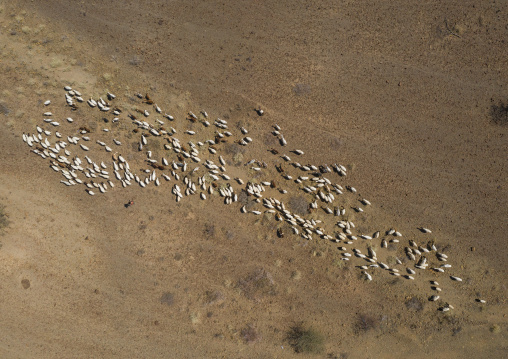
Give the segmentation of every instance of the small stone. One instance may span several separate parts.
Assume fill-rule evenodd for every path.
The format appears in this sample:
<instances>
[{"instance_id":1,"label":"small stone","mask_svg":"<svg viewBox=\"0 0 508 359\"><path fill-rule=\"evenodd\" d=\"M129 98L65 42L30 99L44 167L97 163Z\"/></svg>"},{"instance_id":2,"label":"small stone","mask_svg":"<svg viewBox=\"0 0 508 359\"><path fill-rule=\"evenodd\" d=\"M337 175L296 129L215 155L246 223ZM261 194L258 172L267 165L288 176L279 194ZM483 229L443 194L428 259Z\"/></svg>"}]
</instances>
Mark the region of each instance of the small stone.
<instances>
[{"instance_id":1,"label":"small stone","mask_svg":"<svg viewBox=\"0 0 508 359\"><path fill-rule=\"evenodd\" d=\"M28 289L30 286L30 281L27 279L23 279L21 282L21 284L24 289Z\"/></svg>"}]
</instances>

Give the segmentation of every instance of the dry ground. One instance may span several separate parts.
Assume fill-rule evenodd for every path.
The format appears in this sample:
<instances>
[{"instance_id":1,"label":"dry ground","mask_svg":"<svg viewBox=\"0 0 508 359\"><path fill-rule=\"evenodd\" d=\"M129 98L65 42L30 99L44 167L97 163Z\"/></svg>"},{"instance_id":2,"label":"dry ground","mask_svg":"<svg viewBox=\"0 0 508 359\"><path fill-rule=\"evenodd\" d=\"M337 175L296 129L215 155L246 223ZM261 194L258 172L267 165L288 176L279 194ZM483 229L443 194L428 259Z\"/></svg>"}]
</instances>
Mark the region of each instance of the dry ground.
<instances>
[{"instance_id":1,"label":"dry ground","mask_svg":"<svg viewBox=\"0 0 508 359\"><path fill-rule=\"evenodd\" d=\"M285 338L290 326L302 321L325 335L324 356L342 358L504 357L507 351L506 288L508 170L506 105L508 101L508 6L501 2L448 1L439 6L431 2L358 1L279 2L147 1L70 2L53 0L38 2L20 0L1 4L0 67L2 90L0 97L0 206L9 223L0 235L0 357L5 358L154 358L183 357L288 358L296 356ZM284 128L288 142L305 151L315 162L342 162L350 166L350 180L373 202L369 221L382 229L395 225L402 233L415 233L417 226L431 227L465 281L460 285L447 285L447 296L457 309L449 316L438 312L426 300L427 285L379 279L366 284L351 267L338 265L334 248L289 238L278 239L269 225L248 220L220 205L216 209L194 201L177 205L155 189L117 191L98 198L87 196L81 189L65 188L21 142L21 132L31 132L40 119L41 101L61 95L62 86L69 83L93 95L109 90L122 95L145 90L176 111L199 109L245 123L260 133L275 121ZM258 120L251 110L260 105L267 115ZM246 334L254 328L259 337L246 344ZM131 197L137 204L126 211L122 205ZM488 301L484 307L473 301L478 295Z\"/></svg>"}]
</instances>

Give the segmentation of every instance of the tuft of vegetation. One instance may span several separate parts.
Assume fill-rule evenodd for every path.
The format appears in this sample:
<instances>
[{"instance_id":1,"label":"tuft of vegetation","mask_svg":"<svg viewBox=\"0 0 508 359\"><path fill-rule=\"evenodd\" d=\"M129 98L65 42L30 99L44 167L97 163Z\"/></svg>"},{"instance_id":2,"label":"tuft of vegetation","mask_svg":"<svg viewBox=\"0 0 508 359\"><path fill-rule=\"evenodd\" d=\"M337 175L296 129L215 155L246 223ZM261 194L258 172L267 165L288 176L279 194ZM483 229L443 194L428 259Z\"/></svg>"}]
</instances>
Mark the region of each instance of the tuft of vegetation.
<instances>
[{"instance_id":1,"label":"tuft of vegetation","mask_svg":"<svg viewBox=\"0 0 508 359\"><path fill-rule=\"evenodd\" d=\"M0 113L1 113L6 116L11 112L10 110L5 104L1 103L0 104Z\"/></svg>"},{"instance_id":2,"label":"tuft of vegetation","mask_svg":"<svg viewBox=\"0 0 508 359\"><path fill-rule=\"evenodd\" d=\"M5 206L1 204L0 205L0 235L3 231L3 229L7 227L10 223L8 216L5 212Z\"/></svg>"},{"instance_id":3,"label":"tuft of vegetation","mask_svg":"<svg viewBox=\"0 0 508 359\"><path fill-rule=\"evenodd\" d=\"M143 61L142 58L136 55L134 55L128 62L129 64L133 66L137 66L141 65Z\"/></svg>"},{"instance_id":4,"label":"tuft of vegetation","mask_svg":"<svg viewBox=\"0 0 508 359\"><path fill-rule=\"evenodd\" d=\"M207 239L210 239L215 237L216 230L214 225L210 223L206 223L204 227L203 233Z\"/></svg>"},{"instance_id":5,"label":"tuft of vegetation","mask_svg":"<svg viewBox=\"0 0 508 359\"><path fill-rule=\"evenodd\" d=\"M328 359L347 359L349 358L349 354L347 352L343 352L339 354L338 354L331 352L333 353L328 353L327 356Z\"/></svg>"},{"instance_id":6,"label":"tuft of vegetation","mask_svg":"<svg viewBox=\"0 0 508 359\"><path fill-rule=\"evenodd\" d=\"M253 324L249 324L244 328L242 329L240 333L244 341L248 344L253 344L261 340L261 336L260 334Z\"/></svg>"},{"instance_id":7,"label":"tuft of vegetation","mask_svg":"<svg viewBox=\"0 0 508 359\"><path fill-rule=\"evenodd\" d=\"M413 297L415 296L408 298L405 302L406 308L410 310L412 310L418 312L422 311L424 309L425 301L418 297Z\"/></svg>"},{"instance_id":8,"label":"tuft of vegetation","mask_svg":"<svg viewBox=\"0 0 508 359\"><path fill-rule=\"evenodd\" d=\"M308 214L308 211L309 205L305 197L301 196L294 196L289 198L288 205L289 207L292 212L300 215L304 215Z\"/></svg>"},{"instance_id":9,"label":"tuft of vegetation","mask_svg":"<svg viewBox=\"0 0 508 359\"><path fill-rule=\"evenodd\" d=\"M163 293L160 299L160 301L161 303L166 305L171 306L174 304L174 294L173 294L169 292L164 292L166 293Z\"/></svg>"},{"instance_id":10,"label":"tuft of vegetation","mask_svg":"<svg viewBox=\"0 0 508 359\"><path fill-rule=\"evenodd\" d=\"M232 157L233 163L237 167L241 165L243 161L243 156L246 151L244 147L236 143L230 143L225 145L225 152Z\"/></svg>"},{"instance_id":11,"label":"tuft of vegetation","mask_svg":"<svg viewBox=\"0 0 508 359\"><path fill-rule=\"evenodd\" d=\"M380 324L378 318L375 317L367 314L360 314L356 323L356 332L359 333L368 331L372 329L376 329L379 325Z\"/></svg>"},{"instance_id":12,"label":"tuft of vegetation","mask_svg":"<svg viewBox=\"0 0 508 359\"><path fill-rule=\"evenodd\" d=\"M238 196L238 202L242 204L242 205L246 205L247 204L249 200L248 195L245 189L242 189L239 195Z\"/></svg>"},{"instance_id":13,"label":"tuft of vegetation","mask_svg":"<svg viewBox=\"0 0 508 359\"><path fill-rule=\"evenodd\" d=\"M330 139L330 149L333 150L337 151L340 150L343 144L343 140L341 138L334 136Z\"/></svg>"},{"instance_id":14,"label":"tuft of vegetation","mask_svg":"<svg viewBox=\"0 0 508 359\"><path fill-rule=\"evenodd\" d=\"M211 305L216 303L221 302L224 300L224 294L220 291L214 290L212 291L206 291L204 297L204 303L207 305Z\"/></svg>"},{"instance_id":15,"label":"tuft of vegetation","mask_svg":"<svg viewBox=\"0 0 508 359\"><path fill-rule=\"evenodd\" d=\"M493 324L495 325L492 325L489 329L491 333L497 334L501 332L501 327L497 324Z\"/></svg>"},{"instance_id":16,"label":"tuft of vegetation","mask_svg":"<svg viewBox=\"0 0 508 359\"><path fill-rule=\"evenodd\" d=\"M237 286L244 294L247 298L252 300L259 301L267 296L273 296L277 294L276 287L271 274L262 268L260 268L248 274L245 278L238 280Z\"/></svg>"},{"instance_id":17,"label":"tuft of vegetation","mask_svg":"<svg viewBox=\"0 0 508 359\"><path fill-rule=\"evenodd\" d=\"M490 116L493 123L498 125L507 126L508 124L508 104L503 104L505 103L501 102L497 105L492 105L490 111Z\"/></svg>"},{"instance_id":18,"label":"tuft of vegetation","mask_svg":"<svg viewBox=\"0 0 508 359\"><path fill-rule=\"evenodd\" d=\"M293 92L298 96L303 96L307 95L311 93L311 86L307 84L303 83L297 83L293 88Z\"/></svg>"},{"instance_id":19,"label":"tuft of vegetation","mask_svg":"<svg viewBox=\"0 0 508 359\"><path fill-rule=\"evenodd\" d=\"M323 352L325 348L324 343L324 336L313 328L304 329L303 323L298 323L291 327L287 335L287 339L289 343L297 353L310 353L319 354Z\"/></svg>"},{"instance_id":20,"label":"tuft of vegetation","mask_svg":"<svg viewBox=\"0 0 508 359\"><path fill-rule=\"evenodd\" d=\"M225 144L225 152L228 154L233 156L239 153L243 154L246 152L245 148L236 143Z\"/></svg>"}]
</instances>

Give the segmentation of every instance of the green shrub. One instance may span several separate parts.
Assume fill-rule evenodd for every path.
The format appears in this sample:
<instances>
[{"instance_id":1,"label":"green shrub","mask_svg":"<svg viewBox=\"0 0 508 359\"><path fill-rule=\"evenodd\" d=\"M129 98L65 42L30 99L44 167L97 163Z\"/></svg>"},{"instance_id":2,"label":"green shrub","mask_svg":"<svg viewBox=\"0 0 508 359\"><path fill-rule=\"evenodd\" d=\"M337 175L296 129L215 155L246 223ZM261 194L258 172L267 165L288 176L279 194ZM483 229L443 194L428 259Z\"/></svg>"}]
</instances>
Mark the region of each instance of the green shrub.
<instances>
[{"instance_id":1,"label":"green shrub","mask_svg":"<svg viewBox=\"0 0 508 359\"><path fill-rule=\"evenodd\" d=\"M0 233L2 233L2 230L8 226L10 222L8 219L8 215L4 212L5 208L1 203L0 206Z\"/></svg>"},{"instance_id":2,"label":"green shrub","mask_svg":"<svg viewBox=\"0 0 508 359\"><path fill-rule=\"evenodd\" d=\"M290 344L297 353L313 353L318 354L324 352L324 336L316 330L312 328L305 329L302 323L299 323L290 328L287 338Z\"/></svg>"}]
</instances>

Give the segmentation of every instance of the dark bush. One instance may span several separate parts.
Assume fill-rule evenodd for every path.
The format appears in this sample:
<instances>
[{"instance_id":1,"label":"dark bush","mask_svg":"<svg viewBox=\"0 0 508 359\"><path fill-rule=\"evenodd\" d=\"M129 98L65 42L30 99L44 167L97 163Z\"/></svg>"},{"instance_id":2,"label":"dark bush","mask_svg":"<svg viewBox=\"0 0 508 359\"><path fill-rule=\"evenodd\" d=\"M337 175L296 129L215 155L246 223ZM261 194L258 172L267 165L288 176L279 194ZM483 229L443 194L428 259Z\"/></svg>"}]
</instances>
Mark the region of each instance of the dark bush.
<instances>
[{"instance_id":1,"label":"dark bush","mask_svg":"<svg viewBox=\"0 0 508 359\"><path fill-rule=\"evenodd\" d=\"M2 233L2 230L8 226L10 222L8 219L8 215L5 212L5 208L4 206L0 204L0 233Z\"/></svg>"},{"instance_id":2,"label":"dark bush","mask_svg":"<svg viewBox=\"0 0 508 359\"><path fill-rule=\"evenodd\" d=\"M324 336L313 328L304 329L303 323L299 323L291 327L288 333L287 338L290 344L297 353L313 353L318 354L324 352Z\"/></svg>"},{"instance_id":3,"label":"dark bush","mask_svg":"<svg viewBox=\"0 0 508 359\"><path fill-rule=\"evenodd\" d=\"M375 317L367 314L360 314L356 323L356 331L358 332L362 332L369 331L369 330L377 328L379 324L379 320Z\"/></svg>"},{"instance_id":4,"label":"dark bush","mask_svg":"<svg viewBox=\"0 0 508 359\"><path fill-rule=\"evenodd\" d=\"M493 105L491 106L490 115L492 122L498 125L500 125L504 126L508 125L508 104L503 104L505 103L501 102L497 105Z\"/></svg>"}]
</instances>

